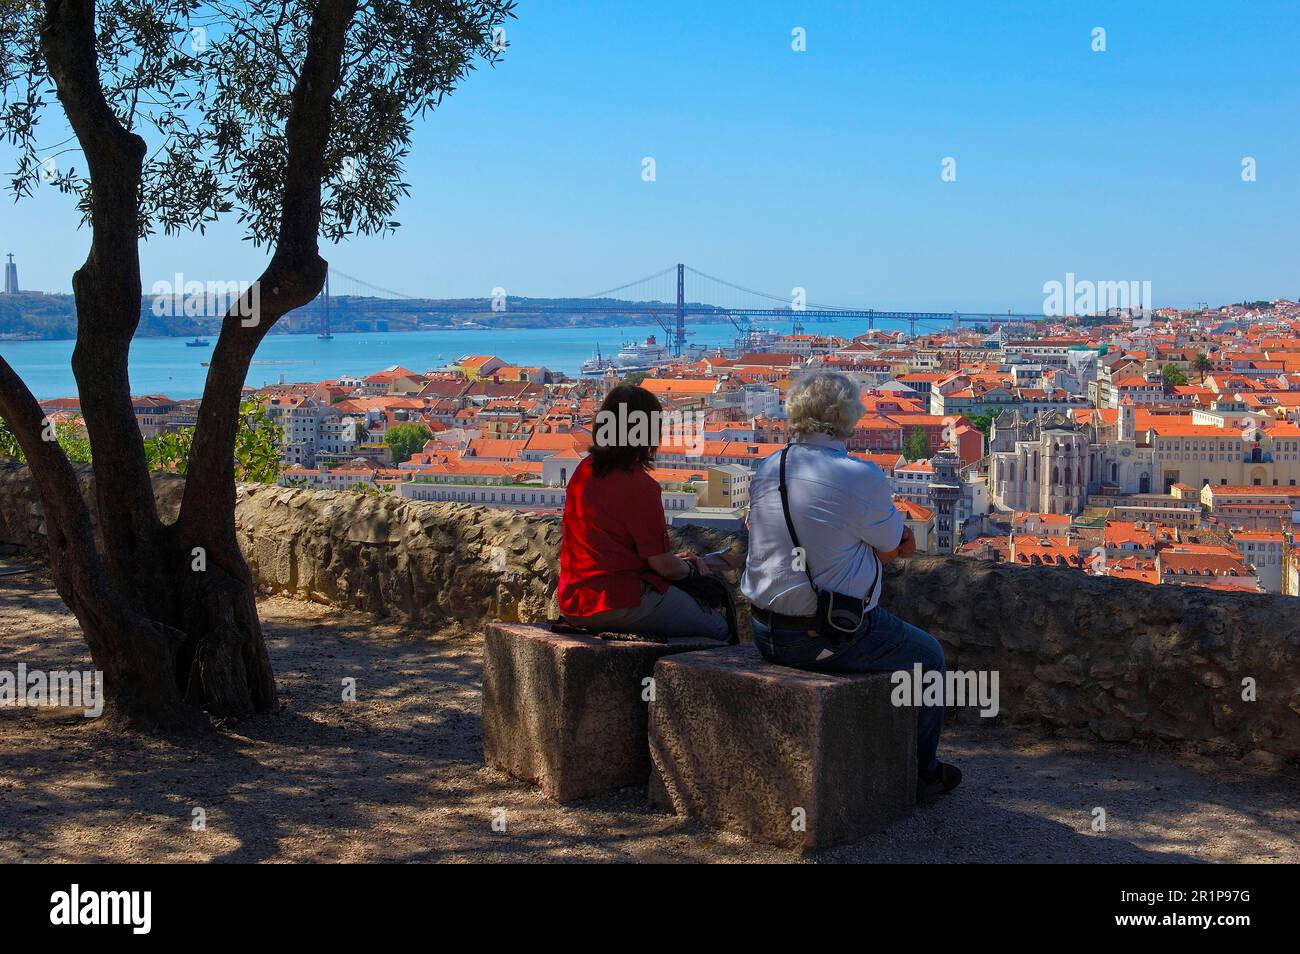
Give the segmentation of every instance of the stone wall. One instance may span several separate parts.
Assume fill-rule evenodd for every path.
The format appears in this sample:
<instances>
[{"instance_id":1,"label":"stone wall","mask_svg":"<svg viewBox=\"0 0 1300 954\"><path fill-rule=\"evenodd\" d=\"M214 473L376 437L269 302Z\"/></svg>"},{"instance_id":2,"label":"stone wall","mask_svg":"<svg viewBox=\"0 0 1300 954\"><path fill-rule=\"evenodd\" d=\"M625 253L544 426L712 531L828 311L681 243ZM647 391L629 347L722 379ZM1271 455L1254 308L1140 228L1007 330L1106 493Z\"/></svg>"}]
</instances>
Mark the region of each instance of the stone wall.
<instances>
[{"instance_id":1,"label":"stone wall","mask_svg":"<svg viewBox=\"0 0 1300 954\"><path fill-rule=\"evenodd\" d=\"M1283 596L1223 593L1204 589L1093 577L1076 571L995 564L953 557L917 557L888 574L883 602L893 611L930 631L944 644L949 669L999 671L1002 720L1043 722L1068 734L1090 735L1105 740L1153 739L1173 743L1191 743L1206 753L1242 755L1256 750L1292 759L1300 758L1300 600ZM1254 679L1256 702L1242 701L1244 679ZM958 716L979 718L973 709Z\"/></svg>"},{"instance_id":2,"label":"stone wall","mask_svg":"<svg viewBox=\"0 0 1300 954\"><path fill-rule=\"evenodd\" d=\"M385 497L241 483L237 495L236 525L242 551L263 590L433 625L451 618L470 619L495 618L525 622L551 618L560 525L554 517ZM23 549L27 559L46 560L42 508L25 468L0 462L0 544ZM155 492L164 519L173 519L178 510L184 479L161 474L155 478ZM89 468L82 468L84 490L90 494Z\"/></svg>"},{"instance_id":3,"label":"stone wall","mask_svg":"<svg viewBox=\"0 0 1300 954\"><path fill-rule=\"evenodd\" d=\"M560 531L556 516L373 496L241 483L237 495L236 525L242 551L263 590L433 625L449 619L533 622L554 617ZM24 550L26 559L46 560L42 509L26 468L0 461L0 546ZM175 519L184 485L182 477L156 475L155 492L164 519ZM713 549L728 543L726 536L693 529L673 535L676 546ZM82 467L83 489L90 499L89 469Z\"/></svg>"},{"instance_id":4,"label":"stone wall","mask_svg":"<svg viewBox=\"0 0 1300 954\"><path fill-rule=\"evenodd\" d=\"M1227 593L1090 577L1078 572L1009 566L950 557L918 557L889 569L883 600L891 610L935 634L945 645L950 669L998 671L1002 720L1043 723L1061 732L1114 740L1142 739L1189 744L1208 753L1266 753L1300 759L1300 601L1287 597ZM264 590L432 625L451 619L536 622L553 616L560 523L553 517L440 503L241 484L236 518L241 544L255 576ZM0 546L26 550L25 559L45 559L44 522L25 468L0 463ZM184 482L161 476L155 486L164 516L174 516ZM674 533L674 545L713 550L728 541L713 532ZM1258 701L1242 702L1242 679L1256 680ZM972 710L953 713L955 718L977 718Z\"/></svg>"},{"instance_id":5,"label":"stone wall","mask_svg":"<svg viewBox=\"0 0 1300 954\"><path fill-rule=\"evenodd\" d=\"M400 498L248 485L240 487L236 522L242 547L254 575L268 591L295 595L321 602L433 624L451 618L474 620L489 618L528 622L552 617L560 528L554 517L450 504L407 501Z\"/></svg>"},{"instance_id":6,"label":"stone wall","mask_svg":"<svg viewBox=\"0 0 1300 954\"><path fill-rule=\"evenodd\" d=\"M430 623L451 619L531 622L555 618L560 522L556 516L347 493L240 485L236 515L241 547L255 576L268 591L296 595L320 602ZM713 547L726 542L711 533L676 535L677 546Z\"/></svg>"}]
</instances>

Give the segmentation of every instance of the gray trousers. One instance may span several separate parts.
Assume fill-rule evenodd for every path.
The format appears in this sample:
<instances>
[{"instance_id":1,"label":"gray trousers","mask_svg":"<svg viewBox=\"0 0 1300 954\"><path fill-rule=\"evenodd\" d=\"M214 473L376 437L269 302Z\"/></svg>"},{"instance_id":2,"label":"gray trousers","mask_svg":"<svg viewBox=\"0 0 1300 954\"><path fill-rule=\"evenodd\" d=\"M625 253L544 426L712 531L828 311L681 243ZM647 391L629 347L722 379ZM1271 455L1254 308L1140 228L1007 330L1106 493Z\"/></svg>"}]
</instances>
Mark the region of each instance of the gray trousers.
<instances>
[{"instance_id":1,"label":"gray trousers","mask_svg":"<svg viewBox=\"0 0 1300 954\"><path fill-rule=\"evenodd\" d=\"M662 595L653 587L643 582L641 604L636 607L603 611L588 617L566 617L567 621L575 625L603 631L632 633L660 639L695 637L726 641L729 635L725 613L705 609L692 597L678 587L670 585Z\"/></svg>"}]
</instances>

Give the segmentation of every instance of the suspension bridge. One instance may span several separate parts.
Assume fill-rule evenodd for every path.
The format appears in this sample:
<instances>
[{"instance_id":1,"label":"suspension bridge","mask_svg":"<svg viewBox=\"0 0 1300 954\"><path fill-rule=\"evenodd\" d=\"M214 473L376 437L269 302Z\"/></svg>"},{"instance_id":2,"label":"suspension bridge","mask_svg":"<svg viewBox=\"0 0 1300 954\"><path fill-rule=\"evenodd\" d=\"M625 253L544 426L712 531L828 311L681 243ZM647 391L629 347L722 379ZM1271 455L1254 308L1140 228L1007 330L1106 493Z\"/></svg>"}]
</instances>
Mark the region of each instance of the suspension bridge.
<instances>
[{"instance_id":1,"label":"suspension bridge","mask_svg":"<svg viewBox=\"0 0 1300 954\"><path fill-rule=\"evenodd\" d=\"M741 286L680 263L634 281L579 297L542 299L510 297L504 288L494 289L491 297L471 299L430 299L389 289L331 268L325 288L315 305L320 317L321 337L330 337L330 297L366 299L367 310L407 308L410 302L419 302L421 314L467 316L500 313L570 315L584 313L651 316L663 330L676 356L686 351L687 317L730 322L746 341L760 324L790 322L792 334L804 333L806 324L857 319L872 331L878 321L905 322L912 337L919 326L928 330L947 328L957 331L964 325L993 325L1041 320L1042 314L978 312L910 312L824 305L808 302L799 288L781 297Z\"/></svg>"}]
</instances>

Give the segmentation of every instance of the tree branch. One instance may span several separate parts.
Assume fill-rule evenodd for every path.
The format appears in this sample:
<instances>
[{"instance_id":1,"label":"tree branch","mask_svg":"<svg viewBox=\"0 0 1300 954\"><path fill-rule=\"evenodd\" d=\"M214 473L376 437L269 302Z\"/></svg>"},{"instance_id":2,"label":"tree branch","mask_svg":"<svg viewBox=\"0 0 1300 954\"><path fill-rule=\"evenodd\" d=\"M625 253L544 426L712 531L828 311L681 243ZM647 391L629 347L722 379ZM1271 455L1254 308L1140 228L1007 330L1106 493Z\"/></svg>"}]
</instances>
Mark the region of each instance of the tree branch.
<instances>
[{"instance_id":1,"label":"tree branch","mask_svg":"<svg viewBox=\"0 0 1300 954\"><path fill-rule=\"evenodd\" d=\"M40 406L23 381L4 358L0 355L0 413L18 439L42 502L51 561L57 589L70 606L74 581L82 572L92 577L102 575L94 545L92 524L77 474L57 441L44 439L48 421ZM85 558L85 565L77 568L70 556Z\"/></svg>"},{"instance_id":2,"label":"tree branch","mask_svg":"<svg viewBox=\"0 0 1300 954\"><path fill-rule=\"evenodd\" d=\"M121 684L135 676L150 676L149 663L168 656L179 635L177 631L147 618L108 584L108 576L95 545L94 530L77 475L57 441L44 441L45 415L29 389L4 358L0 356L0 416L8 422L23 449L42 504L53 579L60 597L77 617L96 668L109 674L109 694L131 693L132 687ZM122 656L135 657L130 665L121 665Z\"/></svg>"},{"instance_id":3,"label":"tree branch","mask_svg":"<svg viewBox=\"0 0 1300 954\"><path fill-rule=\"evenodd\" d=\"M78 479L65 453L57 441L46 441L44 435L48 422L45 414L25 383L4 358L0 355L0 415L8 424L18 441L39 487L43 489L47 486L62 498L71 499L84 511L85 505L80 493ZM60 519L68 510L61 498L46 504L47 515L51 511Z\"/></svg>"},{"instance_id":4,"label":"tree branch","mask_svg":"<svg viewBox=\"0 0 1300 954\"><path fill-rule=\"evenodd\" d=\"M183 540L203 540L235 546L233 519L235 500L233 457L242 387L252 356L263 337L281 316L312 301L323 287L327 265L318 253L326 149L331 127L333 98L341 80L343 52L348 31L356 12L357 0L320 0L309 29L305 57L292 94L290 111L285 126L286 153L280 224L273 258L251 292L243 297L233 314L227 315L210 364L192 447L179 524Z\"/></svg>"},{"instance_id":5,"label":"tree branch","mask_svg":"<svg viewBox=\"0 0 1300 954\"><path fill-rule=\"evenodd\" d=\"M154 543L161 528L142 443L132 407L128 370L129 345L140 318L141 284L138 252L141 172L146 147L143 139L125 129L104 96L96 55L95 0L46 0L47 19L41 34L41 47L57 94L85 156L89 168L91 245L85 264L72 276L78 316L77 340L72 359L92 449L100 527L105 539L105 564L114 583L138 605L148 598L139 590L146 582L140 571L141 561L156 559Z\"/></svg>"}]
</instances>

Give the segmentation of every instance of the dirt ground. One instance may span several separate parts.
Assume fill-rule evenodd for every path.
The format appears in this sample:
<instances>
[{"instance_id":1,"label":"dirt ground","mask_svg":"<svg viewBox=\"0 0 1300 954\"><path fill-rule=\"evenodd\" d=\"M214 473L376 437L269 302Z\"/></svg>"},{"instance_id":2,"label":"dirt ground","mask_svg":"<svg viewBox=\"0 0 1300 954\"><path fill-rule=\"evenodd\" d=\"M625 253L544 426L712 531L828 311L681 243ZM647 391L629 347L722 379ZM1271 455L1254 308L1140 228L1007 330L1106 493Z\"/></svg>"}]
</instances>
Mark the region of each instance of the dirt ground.
<instances>
[{"instance_id":1,"label":"dirt ground","mask_svg":"<svg viewBox=\"0 0 1300 954\"><path fill-rule=\"evenodd\" d=\"M118 735L93 721L50 710L0 708L0 861L208 861L269 862L332 861L793 861L799 857L648 809L642 789L559 807L527 786L483 766L480 721L481 638L472 630L422 631L308 603L272 597L260 604L283 706L279 712L191 739L164 740ZM1300 862L1300 773L1125 746L1053 739L972 721L949 729L943 751L967 773L963 787L886 832L814 857L819 861ZM30 576L0 577L0 669L89 667L88 657L74 620L44 580ZM1094 834L1090 825L1097 805L1107 810L1107 832ZM357 702L342 702L342 680L356 678ZM506 832L492 830L496 809L505 809ZM206 829L194 831L195 808L206 815Z\"/></svg>"}]
</instances>

